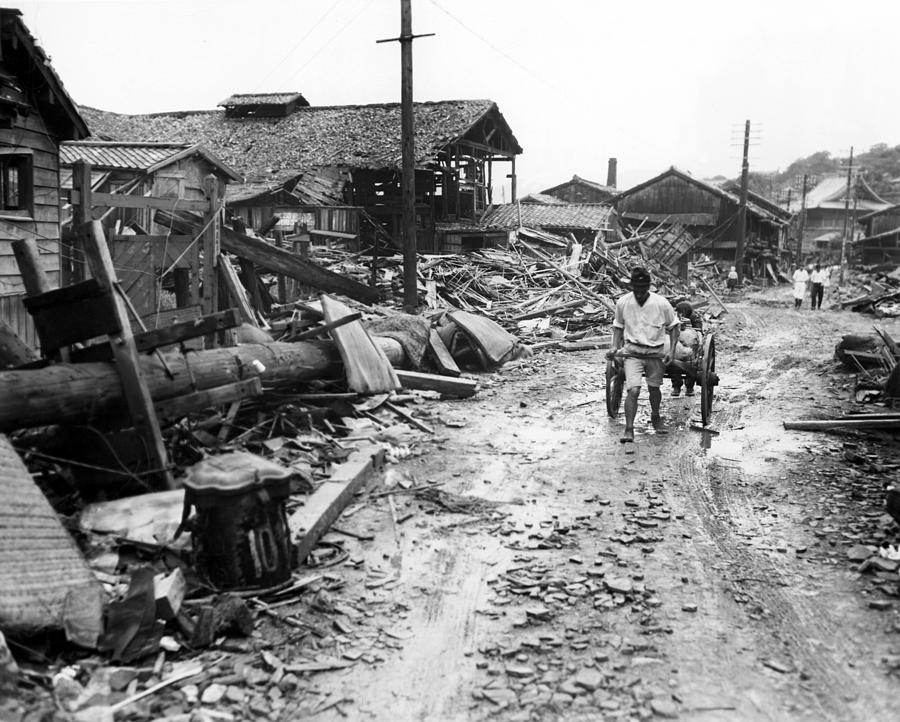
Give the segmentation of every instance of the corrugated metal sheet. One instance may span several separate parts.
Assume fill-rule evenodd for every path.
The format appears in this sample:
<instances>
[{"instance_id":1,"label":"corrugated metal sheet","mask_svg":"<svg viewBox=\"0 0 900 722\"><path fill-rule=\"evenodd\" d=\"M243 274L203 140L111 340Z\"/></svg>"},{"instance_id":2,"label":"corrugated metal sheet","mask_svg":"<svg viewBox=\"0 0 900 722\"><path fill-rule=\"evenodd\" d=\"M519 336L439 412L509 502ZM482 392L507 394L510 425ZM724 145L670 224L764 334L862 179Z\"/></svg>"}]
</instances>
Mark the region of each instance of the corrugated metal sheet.
<instances>
[{"instance_id":1,"label":"corrugated metal sheet","mask_svg":"<svg viewBox=\"0 0 900 722\"><path fill-rule=\"evenodd\" d=\"M144 171L189 148L190 144L152 143L123 143L79 141L62 143L60 149L60 165L71 165L80 160L90 163L94 168Z\"/></svg>"}]
</instances>

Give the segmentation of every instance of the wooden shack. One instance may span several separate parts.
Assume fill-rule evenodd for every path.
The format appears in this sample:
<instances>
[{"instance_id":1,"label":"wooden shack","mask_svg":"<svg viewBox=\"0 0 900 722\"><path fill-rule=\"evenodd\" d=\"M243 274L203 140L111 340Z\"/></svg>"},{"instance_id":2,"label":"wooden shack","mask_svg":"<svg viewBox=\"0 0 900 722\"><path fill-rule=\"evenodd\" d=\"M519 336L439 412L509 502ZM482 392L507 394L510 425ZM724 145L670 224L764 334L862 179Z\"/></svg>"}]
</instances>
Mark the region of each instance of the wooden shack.
<instances>
[{"instance_id":1,"label":"wooden shack","mask_svg":"<svg viewBox=\"0 0 900 722\"><path fill-rule=\"evenodd\" d=\"M401 141L399 104L321 107L284 104L283 115L271 109L284 94L254 96L261 109L255 115L245 102L241 106L242 117L230 117L227 110L170 113L132 116L82 108L93 133L108 139L201 143L242 174L253 187L248 195L234 189L231 204L254 228L271 216L294 212L316 224L307 230L340 233L383 233L399 244L401 220ZM437 251L444 244L441 222L477 222L492 201L494 179L511 177L511 197L515 200L515 157L523 151L495 102L489 100L453 100L414 103L416 134L416 216L418 248ZM332 179L336 183L313 204L307 190L320 186L310 178ZM322 212L319 216L333 227L321 228L314 212L327 206L344 206L343 213Z\"/></svg>"},{"instance_id":2,"label":"wooden shack","mask_svg":"<svg viewBox=\"0 0 900 722\"><path fill-rule=\"evenodd\" d=\"M244 179L200 144L182 144L83 140L63 142L60 149L60 186L65 190L72 189L72 171L76 162L82 161L90 164L92 169L91 188L96 192L197 200L204 199L204 178L211 173L219 180L219 196L224 196L227 183L241 183ZM146 208L115 208L103 217L104 226L111 232L118 232L136 226L144 232L165 234L169 229L154 225L151 211Z\"/></svg>"},{"instance_id":3,"label":"wooden shack","mask_svg":"<svg viewBox=\"0 0 900 722\"><path fill-rule=\"evenodd\" d=\"M873 265L885 263L900 264L900 205L892 205L884 209L866 214L859 218L859 222L864 228L864 236L852 245L853 254L860 263L867 265Z\"/></svg>"},{"instance_id":4,"label":"wooden shack","mask_svg":"<svg viewBox=\"0 0 900 722\"><path fill-rule=\"evenodd\" d=\"M610 171L613 181L612 185L605 185L573 175L572 179L563 183L541 191L540 195L552 196L568 203L602 203L610 201L619 192L615 187L615 159L610 159Z\"/></svg>"},{"instance_id":5,"label":"wooden shack","mask_svg":"<svg viewBox=\"0 0 900 722\"><path fill-rule=\"evenodd\" d=\"M23 305L24 287L10 242L22 238L37 239L42 269L53 287L59 284L60 246L59 146L62 141L86 138L88 128L51 65L48 57L38 45L22 21L19 10L0 8L0 317L28 346L37 347L37 339L32 322Z\"/></svg>"},{"instance_id":6,"label":"wooden shack","mask_svg":"<svg viewBox=\"0 0 900 722\"><path fill-rule=\"evenodd\" d=\"M683 171L672 167L659 175L624 191L614 199L614 204L621 220L636 225L680 224L698 239L692 253L702 252L715 259L730 262L734 260L739 232L738 217L740 198L738 194L694 177ZM762 203L749 198L746 207L745 245L749 257L756 255L776 258L791 214L768 201Z\"/></svg>"}]
</instances>

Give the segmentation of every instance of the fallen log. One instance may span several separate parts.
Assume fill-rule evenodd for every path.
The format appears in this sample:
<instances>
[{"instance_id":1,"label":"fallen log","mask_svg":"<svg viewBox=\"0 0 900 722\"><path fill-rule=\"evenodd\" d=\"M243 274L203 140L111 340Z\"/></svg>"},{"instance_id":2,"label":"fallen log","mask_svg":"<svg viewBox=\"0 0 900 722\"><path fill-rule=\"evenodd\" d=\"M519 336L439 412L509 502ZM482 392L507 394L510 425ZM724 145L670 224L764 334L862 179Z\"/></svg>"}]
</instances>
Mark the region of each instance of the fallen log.
<instances>
[{"instance_id":1,"label":"fallen log","mask_svg":"<svg viewBox=\"0 0 900 722\"><path fill-rule=\"evenodd\" d=\"M344 373L336 347L330 342L275 343L251 344L193 352L162 354L162 360L156 356L140 355L139 365L152 399L160 401L256 377L265 385L288 385ZM93 362L77 364L55 364L35 370L0 370L0 432L53 424L88 423L93 420L115 418L127 411L120 381L112 362ZM404 357L400 344L392 339L375 338L393 364L401 365Z\"/></svg>"}]
</instances>

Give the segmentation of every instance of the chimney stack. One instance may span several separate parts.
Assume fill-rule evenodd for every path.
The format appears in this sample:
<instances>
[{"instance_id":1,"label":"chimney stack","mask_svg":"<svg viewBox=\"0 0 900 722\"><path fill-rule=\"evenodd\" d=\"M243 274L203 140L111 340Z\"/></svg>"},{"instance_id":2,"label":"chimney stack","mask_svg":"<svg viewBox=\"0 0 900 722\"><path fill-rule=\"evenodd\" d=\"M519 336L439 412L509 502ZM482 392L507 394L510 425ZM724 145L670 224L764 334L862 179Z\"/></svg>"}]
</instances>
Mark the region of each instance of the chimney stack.
<instances>
[{"instance_id":1,"label":"chimney stack","mask_svg":"<svg viewBox=\"0 0 900 722\"><path fill-rule=\"evenodd\" d=\"M606 185L612 188L616 188L617 178L617 160L614 156L608 159L608 172Z\"/></svg>"}]
</instances>

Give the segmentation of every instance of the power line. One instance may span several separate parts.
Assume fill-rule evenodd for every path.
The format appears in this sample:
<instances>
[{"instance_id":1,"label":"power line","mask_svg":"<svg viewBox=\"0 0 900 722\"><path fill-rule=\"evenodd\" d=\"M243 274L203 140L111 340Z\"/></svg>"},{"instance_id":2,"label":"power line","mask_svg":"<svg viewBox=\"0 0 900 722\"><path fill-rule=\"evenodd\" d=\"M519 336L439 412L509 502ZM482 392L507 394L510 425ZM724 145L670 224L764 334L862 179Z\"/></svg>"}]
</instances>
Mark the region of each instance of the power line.
<instances>
[{"instance_id":1,"label":"power line","mask_svg":"<svg viewBox=\"0 0 900 722\"><path fill-rule=\"evenodd\" d=\"M452 19L474 36L480 40L497 53L512 63L524 72L551 88L554 86L528 68L523 65L514 58L498 47L485 37L470 27L459 18L454 15L435 0L430 0L435 7Z\"/></svg>"},{"instance_id":2,"label":"power line","mask_svg":"<svg viewBox=\"0 0 900 722\"><path fill-rule=\"evenodd\" d=\"M262 84L271 77L275 70L285 63L294 52L322 23L334 10L346 1L344 0L336 0L329 8L307 31L291 48L279 62L264 76L260 82Z\"/></svg>"},{"instance_id":3,"label":"power line","mask_svg":"<svg viewBox=\"0 0 900 722\"><path fill-rule=\"evenodd\" d=\"M293 81L294 78L306 67L340 35L344 32L348 26L358 19L372 3L375 0L368 0L364 6L355 14L348 19L322 46L299 67L294 72L288 79L288 82Z\"/></svg>"}]
</instances>

